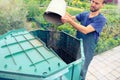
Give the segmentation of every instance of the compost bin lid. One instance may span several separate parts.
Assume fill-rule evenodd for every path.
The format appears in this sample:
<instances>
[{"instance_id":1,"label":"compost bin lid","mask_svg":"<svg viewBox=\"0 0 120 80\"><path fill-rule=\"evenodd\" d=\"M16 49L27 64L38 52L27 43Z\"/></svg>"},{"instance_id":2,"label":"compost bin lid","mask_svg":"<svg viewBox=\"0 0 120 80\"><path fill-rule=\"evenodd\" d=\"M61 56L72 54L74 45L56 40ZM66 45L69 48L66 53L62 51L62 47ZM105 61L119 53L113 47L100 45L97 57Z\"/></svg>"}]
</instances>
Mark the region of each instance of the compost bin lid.
<instances>
[{"instance_id":1,"label":"compost bin lid","mask_svg":"<svg viewBox=\"0 0 120 80\"><path fill-rule=\"evenodd\" d=\"M0 73L2 72L9 73L22 74L33 75L42 77L46 77L56 73L64 69L66 69L67 65L62 59L57 56L53 50L47 48L43 42L32 35L27 31L23 29L19 30L13 30L1 36L0 37Z\"/></svg>"}]
</instances>

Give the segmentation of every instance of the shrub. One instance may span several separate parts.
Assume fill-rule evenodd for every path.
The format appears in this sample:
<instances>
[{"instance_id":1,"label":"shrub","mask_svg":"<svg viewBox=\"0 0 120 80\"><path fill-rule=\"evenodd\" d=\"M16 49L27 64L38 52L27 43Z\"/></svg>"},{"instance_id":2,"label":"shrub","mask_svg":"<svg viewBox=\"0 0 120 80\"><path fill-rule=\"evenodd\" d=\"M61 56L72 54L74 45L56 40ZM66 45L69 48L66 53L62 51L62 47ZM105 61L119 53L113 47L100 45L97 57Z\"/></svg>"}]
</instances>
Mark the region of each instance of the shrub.
<instances>
[{"instance_id":1,"label":"shrub","mask_svg":"<svg viewBox=\"0 0 120 80\"><path fill-rule=\"evenodd\" d=\"M17 29L25 26L26 16L26 10L24 6L25 6L23 2L23 0L18 0L20 1L16 0L6 0L8 1L4 0L0 0L0 34L2 34L12 29Z\"/></svg>"}]
</instances>

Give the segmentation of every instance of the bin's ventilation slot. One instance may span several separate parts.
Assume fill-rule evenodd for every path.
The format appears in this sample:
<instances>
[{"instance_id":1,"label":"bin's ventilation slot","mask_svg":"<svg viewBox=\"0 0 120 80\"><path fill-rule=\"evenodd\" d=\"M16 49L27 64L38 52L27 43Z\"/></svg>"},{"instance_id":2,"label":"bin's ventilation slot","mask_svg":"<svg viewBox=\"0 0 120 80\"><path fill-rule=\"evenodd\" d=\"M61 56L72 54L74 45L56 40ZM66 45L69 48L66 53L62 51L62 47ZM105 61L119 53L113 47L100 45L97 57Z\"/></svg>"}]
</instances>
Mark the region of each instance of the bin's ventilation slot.
<instances>
[{"instance_id":1,"label":"bin's ventilation slot","mask_svg":"<svg viewBox=\"0 0 120 80\"><path fill-rule=\"evenodd\" d=\"M31 66L37 65L38 64L44 62L46 60L41 60L35 63L30 65ZM49 60L55 58L57 56L53 56L48 58L46 59Z\"/></svg>"},{"instance_id":2,"label":"bin's ventilation slot","mask_svg":"<svg viewBox=\"0 0 120 80\"><path fill-rule=\"evenodd\" d=\"M17 42L12 42L14 43L10 43L6 45L6 44L1 46L1 48L2 48L13 45L17 44ZM27 41L25 40L21 40L23 41L19 41L19 43L22 43ZM21 34L18 34L16 35L14 35L14 37L19 36L21 36ZM34 38L28 39L30 40L34 40L36 38L32 37ZM27 32L26 34L22 34L23 35L29 34ZM12 33L11 35L13 36ZM6 39L6 38L5 37L5 39Z\"/></svg>"},{"instance_id":3,"label":"bin's ventilation slot","mask_svg":"<svg viewBox=\"0 0 120 80\"><path fill-rule=\"evenodd\" d=\"M4 44L6 45L1 46L1 48L7 47L13 45L17 44L17 42L13 42L15 43ZM23 43L27 41L28 40L21 40L23 41L19 41L19 43ZM36 38L31 38L33 39L27 39L30 41L34 40Z\"/></svg>"},{"instance_id":4,"label":"bin's ventilation slot","mask_svg":"<svg viewBox=\"0 0 120 80\"><path fill-rule=\"evenodd\" d=\"M10 54L14 64L17 65L16 61L15 60L10 50L8 45L5 39L5 43ZM6 38L5 38L6 39Z\"/></svg>"},{"instance_id":5,"label":"bin's ventilation slot","mask_svg":"<svg viewBox=\"0 0 120 80\"><path fill-rule=\"evenodd\" d=\"M16 38L16 37L11 34L12 38L13 36L15 40L18 44L27 57L32 64L34 64L30 57L29 56L23 48L19 42ZM36 68L35 64L34 67Z\"/></svg>"},{"instance_id":6,"label":"bin's ventilation slot","mask_svg":"<svg viewBox=\"0 0 120 80\"><path fill-rule=\"evenodd\" d=\"M46 61L49 65L48 59L45 58L38 49L39 48L44 45L41 45L43 44L37 45L37 46L32 43L31 41L36 39L34 37L29 39L28 40L27 36L24 36L27 34L20 34L20 36L23 36L24 40L20 41L16 40L18 39L15 37L19 35L12 35L12 34L10 35L14 38L15 42L14 43L10 43L8 44L5 40L5 45L1 46L3 47L7 47L8 50L10 54L6 55L5 58L7 58L11 57L15 65L17 64L15 61L14 56L21 53L25 53L25 54L29 60L32 64L29 65L32 66L36 67L35 64L37 64L41 62ZM27 53L27 51L31 51L29 50L36 50L38 53L43 59L42 61L36 62L34 63ZM9 48L9 46L15 45L15 44L19 45L19 46L22 50L15 52L11 52ZM24 42L28 42L32 47L27 49L24 49L21 44L22 43ZM6 38L5 37L5 39L6 39Z\"/></svg>"},{"instance_id":7,"label":"bin's ventilation slot","mask_svg":"<svg viewBox=\"0 0 120 80\"><path fill-rule=\"evenodd\" d=\"M11 54L5 56L5 58L8 58L16 55L22 53L29 51L34 49L34 48L30 48L28 49L24 49L24 51L20 50L22 51L14 52L15 53L11 52ZM40 46L36 46L35 48L38 48L42 46Z\"/></svg>"},{"instance_id":8,"label":"bin's ventilation slot","mask_svg":"<svg viewBox=\"0 0 120 80\"><path fill-rule=\"evenodd\" d=\"M34 48L42 57L45 61L49 64L48 60L45 58L35 46L23 35L23 36Z\"/></svg>"}]
</instances>

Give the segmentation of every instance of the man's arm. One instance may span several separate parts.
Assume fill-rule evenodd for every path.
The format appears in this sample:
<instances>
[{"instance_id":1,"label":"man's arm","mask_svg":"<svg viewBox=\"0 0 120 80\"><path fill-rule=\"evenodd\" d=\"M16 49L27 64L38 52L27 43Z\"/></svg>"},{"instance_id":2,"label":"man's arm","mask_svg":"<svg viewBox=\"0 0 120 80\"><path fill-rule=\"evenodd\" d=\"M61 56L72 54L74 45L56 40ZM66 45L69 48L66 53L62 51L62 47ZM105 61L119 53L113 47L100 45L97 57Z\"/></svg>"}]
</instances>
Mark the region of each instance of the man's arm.
<instances>
[{"instance_id":1,"label":"man's arm","mask_svg":"<svg viewBox=\"0 0 120 80\"><path fill-rule=\"evenodd\" d=\"M76 17L74 16L69 15L71 14L66 13L66 15L61 18L63 23L67 23L71 24L74 28L81 32L85 34L87 34L94 31L96 30L90 25L86 26L86 27L79 24L75 21Z\"/></svg>"}]
</instances>

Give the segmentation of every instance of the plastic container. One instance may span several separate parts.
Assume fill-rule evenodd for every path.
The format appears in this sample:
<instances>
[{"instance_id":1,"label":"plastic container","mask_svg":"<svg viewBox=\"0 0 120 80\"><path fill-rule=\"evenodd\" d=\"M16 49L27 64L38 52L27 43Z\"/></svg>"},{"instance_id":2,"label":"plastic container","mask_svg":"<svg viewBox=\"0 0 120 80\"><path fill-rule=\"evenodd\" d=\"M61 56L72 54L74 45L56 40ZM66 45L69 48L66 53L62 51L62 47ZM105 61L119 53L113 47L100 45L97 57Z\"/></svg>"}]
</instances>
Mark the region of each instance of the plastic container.
<instances>
[{"instance_id":1,"label":"plastic container","mask_svg":"<svg viewBox=\"0 0 120 80\"><path fill-rule=\"evenodd\" d=\"M51 35L51 31L45 31L39 30L28 32L26 30L20 29L22 30L14 30L7 33L1 36L0 37L0 79L7 80L81 80L80 73L82 66L84 62L84 58L82 40L79 40L63 32L52 32L53 38ZM49 42L53 41L54 45ZM52 40L51 41L51 36L52 38Z\"/></svg>"},{"instance_id":2,"label":"plastic container","mask_svg":"<svg viewBox=\"0 0 120 80\"><path fill-rule=\"evenodd\" d=\"M61 16L64 16L66 12L66 4L65 0L51 0L51 1L46 10L44 14L44 18L49 22L58 26L59 25L63 24L61 20Z\"/></svg>"},{"instance_id":3,"label":"plastic container","mask_svg":"<svg viewBox=\"0 0 120 80\"><path fill-rule=\"evenodd\" d=\"M78 39L64 32L47 31L46 31L38 30L30 32L35 36L37 37L45 43L47 47L48 47L52 48L61 59L68 65L68 69L69 71L65 74L61 76L61 79L55 79L58 80L81 80L81 78L80 74L84 61L85 58L84 57L83 44L82 39Z\"/></svg>"}]
</instances>

